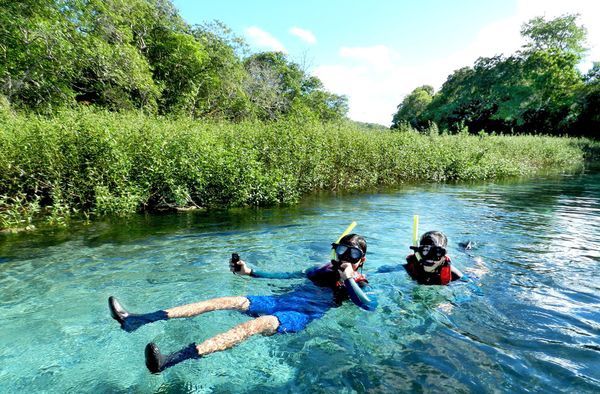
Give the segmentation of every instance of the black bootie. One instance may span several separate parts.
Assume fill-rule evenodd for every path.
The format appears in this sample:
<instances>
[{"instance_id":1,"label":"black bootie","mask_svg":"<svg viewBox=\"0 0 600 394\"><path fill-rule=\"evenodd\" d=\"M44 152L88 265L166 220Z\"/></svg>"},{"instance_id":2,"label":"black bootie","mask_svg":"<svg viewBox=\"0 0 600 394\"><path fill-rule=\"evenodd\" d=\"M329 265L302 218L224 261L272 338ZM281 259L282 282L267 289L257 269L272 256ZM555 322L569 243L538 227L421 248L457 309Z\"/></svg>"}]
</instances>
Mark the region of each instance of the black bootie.
<instances>
[{"instance_id":1,"label":"black bootie","mask_svg":"<svg viewBox=\"0 0 600 394\"><path fill-rule=\"evenodd\" d=\"M156 344L151 342L146 345L145 352L145 362L148 369L153 373L158 373L163 371L163 370L188 359L197 359L201 357L198 353L195 342L178 351L168 355L163 355Z\"/></svg>"},{"instance_id":2,"label":"black bootie","mask_svg":"<svg viewBox=\"0 0 600 394\"><path fill-rule=\"evenodd\" d=\"M167 320L168 316L166 311L160 310L155 312L144 314L133 314L125 310L115 297L110 296L108 300L109 307L112 318L116 320L120 323L122 329L128 332L132 332L144 324L150 323L161 320Z\"/></svg>"}]
</instances>

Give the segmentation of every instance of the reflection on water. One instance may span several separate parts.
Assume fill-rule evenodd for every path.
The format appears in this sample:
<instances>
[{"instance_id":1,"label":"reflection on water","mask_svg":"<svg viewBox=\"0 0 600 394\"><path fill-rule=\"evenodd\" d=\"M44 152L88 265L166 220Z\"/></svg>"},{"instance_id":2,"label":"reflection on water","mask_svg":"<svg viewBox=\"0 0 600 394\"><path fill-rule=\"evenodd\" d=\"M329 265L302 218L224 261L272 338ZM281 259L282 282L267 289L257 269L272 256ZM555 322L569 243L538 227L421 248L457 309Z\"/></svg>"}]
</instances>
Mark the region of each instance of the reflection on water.
<instances>
[{"instance_id":1,"label":"reflection on water","mask_svg":"<svg viewBox=\"0 0 600 394\"><path fill-rule=\"evenodd\" d=\"M0 312L2 328L0 339L0 387L7 392L241 392L422 391L447 392L600 392L600 281L597 276L600 250L600 174L586 175L511 183L412 186L379 194L311 197L298 207L256 210L235 210L137 217L15 235L3 235L0 239ZM294 270L327 261L330 243L353 219L360 223L355 230L367 236L369 249L365 270L381 302L376 313L365 312L348 304L332 310L298 334L254 338L234 349L180 365L160 375L149 375L143 363L143 348L150 340L171 351L193 341L199 342L246 320L246 316L226 310L193 318L154 323L130 334L120 331L108 314L105 300L113 293L134 311L148 311L216 296L279 293L302 282L255 280L233 276L227 270L227 259L234 250L255 266L267 270ZM446 287L418 287L401 271L373 274L378 267L402 262L409 250L413 214L421 215L421 230L441 229L449 236L452 259L461 269L479 277L476 283L461 283ZM466 252L459 250L459 241L474 240L478 247Z\"/></svg>"}]
</instances>

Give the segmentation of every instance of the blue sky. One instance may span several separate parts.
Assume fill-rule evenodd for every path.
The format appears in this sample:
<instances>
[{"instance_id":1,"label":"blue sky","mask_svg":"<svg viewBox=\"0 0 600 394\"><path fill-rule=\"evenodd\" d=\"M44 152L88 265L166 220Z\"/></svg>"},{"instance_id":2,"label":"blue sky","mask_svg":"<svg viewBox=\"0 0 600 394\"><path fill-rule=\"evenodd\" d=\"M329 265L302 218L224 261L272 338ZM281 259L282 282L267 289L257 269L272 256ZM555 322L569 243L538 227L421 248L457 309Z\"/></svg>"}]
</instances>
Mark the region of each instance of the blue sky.
<instances>
[{"instance_id":1,"label":"blue sky","mask_svg":"<svg viewBox=\"0 0 600 394\"><path fill-rule=\"evenodd\" d=\"M591 60L600 60L600 1L584 0L557 1L553 0L512 0L496 1L467 0L455 1L432 0L410 1L376 0L366 1L350 0L292 1L256 0L252 1L232 0L208 1L174 0L174 4L188 23L194 24L214 20L221 20L238 35L244 37L254 51L277 50L286 52L290 59L302 65L309 72L318 76L328 90L348 96L350 108L349 117L355 120L389 125L396 107L408 93L418 86L428 83L438 89L452 71L463 66L471 66L477 57L513 53L522 43L519 33L520 25L535 16L554 17L567 12L581 14L580 22L587 26L590 56L583 68L589 68Z\"/></svg>"}]
</instances>

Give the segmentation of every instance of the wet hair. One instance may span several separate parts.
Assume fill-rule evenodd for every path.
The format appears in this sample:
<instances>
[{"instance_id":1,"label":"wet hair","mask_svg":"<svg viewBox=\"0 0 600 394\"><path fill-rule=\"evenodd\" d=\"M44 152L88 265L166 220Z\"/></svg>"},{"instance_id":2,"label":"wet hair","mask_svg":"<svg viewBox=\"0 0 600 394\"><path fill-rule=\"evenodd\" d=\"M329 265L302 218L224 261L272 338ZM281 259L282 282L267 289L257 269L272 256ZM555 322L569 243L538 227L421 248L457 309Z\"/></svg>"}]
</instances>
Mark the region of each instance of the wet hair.
<instances>
[{"instance_id":1,"label":"wet hair","mask_svg":"<svg viewBox=\"0 0 600 394\"><path fill-rule=\"evenodd\" d=\"M439 231L428 231L422 235L419 244L422 245L431 245L446 248L448 241L446 235Z\"/></svg>"},{"instance_id":2,"label":"wet hair","mask_svg":"<svg viewBox=\"0 0 600 394\"><path fill-rule=\"evenodd\" d=\"M367 244L365 239L363 236L355 234L349 234L345 236L339 241L339 244L350 245L359 247L365 255L367 252Z\"/></svg>"}]
</instances>

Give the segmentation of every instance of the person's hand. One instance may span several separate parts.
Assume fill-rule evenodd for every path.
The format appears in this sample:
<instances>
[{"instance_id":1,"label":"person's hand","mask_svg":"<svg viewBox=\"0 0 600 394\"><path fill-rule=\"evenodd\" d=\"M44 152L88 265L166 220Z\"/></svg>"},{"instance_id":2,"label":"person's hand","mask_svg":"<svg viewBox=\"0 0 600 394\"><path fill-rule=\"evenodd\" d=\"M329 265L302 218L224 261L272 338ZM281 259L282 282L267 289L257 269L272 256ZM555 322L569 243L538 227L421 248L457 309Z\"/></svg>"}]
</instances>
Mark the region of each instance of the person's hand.
<instances>
[{"instance_id":1,"label":"person's hand","mask_svg":"<svg viewBox=\"0 0 600 394\"><path fill-rule=\"evenodd\" d=\"M353 278L355 272L353 268L351 263L345 262L344 262L340 265L339 269L340 277L341 281L345 281L347 279Z\"/></svg>"},{"instance_id":2,"label":"person's hand","mask_svg":"<svg viewBox=\"0 0 600 394\"><path fill-rule=\"evenodd\" d=\"M245 275L250 275L252 271L246 264L243 260L238 260L236 264L230 259L229 265L230 269L230 271L234 273L234 274Z\"/></svg>"}]
</instances>

